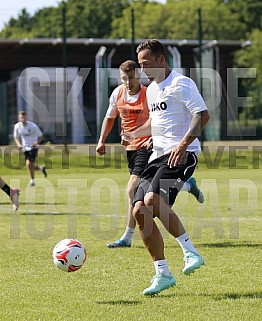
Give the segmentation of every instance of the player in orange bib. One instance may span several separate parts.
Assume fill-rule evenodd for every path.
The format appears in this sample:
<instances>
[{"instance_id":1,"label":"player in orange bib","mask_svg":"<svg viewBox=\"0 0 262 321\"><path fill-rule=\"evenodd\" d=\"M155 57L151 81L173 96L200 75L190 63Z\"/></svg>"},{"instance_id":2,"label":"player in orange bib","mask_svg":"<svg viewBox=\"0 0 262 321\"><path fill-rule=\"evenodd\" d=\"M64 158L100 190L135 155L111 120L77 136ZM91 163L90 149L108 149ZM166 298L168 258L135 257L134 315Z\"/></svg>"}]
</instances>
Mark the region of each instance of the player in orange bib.
<instances>
[{"instance_id":1,"label":"player in orange bib","mask_svg":"<svg viewBox=\"0 0 262 321\"><path fill-rule=\"evenodd\" d=\"M115 88L110 97L109 104L102 126L100 136L96 150L99 155L104 155L106 152L105 143L106 139L113 127L115 119L119 115L121 119L121 133L132 132L145 124L149 117L149 111L146 98L146 87L140 84L140 75L137 64L131 60L127 60L119 66L121 85ZM135 230L135 221L132 214L134 193L139 181L141 175L145 168L152 153L151 142L151 136L146 136L137 138L128 143L123 141L122 142L126 149L130 178L127 185L128 207L127 225L125 232L119 240L107 244L108 248L130 247L133 234ZM201 204L204 200L203 194L197 187L194 177L192 177L184 184L183 189L193 194Z\"/></svg>"},{"instance_id":2,"label":"player in orange bib","mask_svg":"<svg viewBox=\"0 0 262 321\"><path fill-rule=\"evenodd\" d=\"M121 64L119 68L120 72L121 85L115 88L110 97L109 106L102 125L100 136L96 150L100 156L106 154L105 145L105 141L112 129L115 120L118 114L121 116L121 132L133 131L145 123L149 116L149 112L146 100L146 87L140 84L139 80L140 76L135 61L127 60ZM147 146L151 138L150 136L135 139L129 144L125 146L127 152L128 166L130 173L130 177L127 188L128 204L128 214L126 231L120 240L106 245L109 247L131 247L131 241L135 228L135 222L132 213L132 203L134 196L134 191L138 184L139 178L148 162L148 160L151 154L151 148Z\"/></svg>"}]
</instances>

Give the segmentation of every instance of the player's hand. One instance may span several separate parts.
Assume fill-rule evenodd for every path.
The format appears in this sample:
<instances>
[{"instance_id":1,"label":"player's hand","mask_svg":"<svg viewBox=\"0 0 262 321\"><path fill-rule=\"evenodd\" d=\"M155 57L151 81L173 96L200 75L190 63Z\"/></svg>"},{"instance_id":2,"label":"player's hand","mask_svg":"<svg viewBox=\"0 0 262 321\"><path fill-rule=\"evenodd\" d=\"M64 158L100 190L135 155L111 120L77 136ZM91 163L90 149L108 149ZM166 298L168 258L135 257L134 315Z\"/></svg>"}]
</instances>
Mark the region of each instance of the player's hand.
<instances>
[{"instance_id":1,"label":"player's hand","mask_svg":"<svg viewBox=\"0 0 262 321\"><path fill-rule=\"evenodd\" d=\"M187 147L187 146L178 145L172 149L170 154L169 156L168 163L167 163L170 168L180 165L182 163L186 153Z\"/></svg>"},{"instance_id":2,"label":"player's hand","mask_svg":"<svg viewBox=\"0 0 262 321\"><path fill-rule=\"evenodd\" d=\"M98 143L96 150L97 153L101 156L106 154L106 150L105 145L104 143Z\"/></svg>"},{"instance_id":3,"label":"player's hand","mask_svg":"<svg viewBox=\"0 0 262 321\"><path fill-rule=\"evenodd\" d=\"M127 133L122 134L121 137L121 145L126 146L130 145L131 144L133 140L132 133L127 132Z\"/></svg>"},{"instance_id":4,"label":"player's hand","mask_svg":"<svg viewBox=\"0 0 262 321\"><path fill-rule=\"evenodd\" d=\"M130 143L130 142L126 140L121 139L121 145L125 146L125 147L131 144Z\"/></svg>"},{"instance_id":5,"label":"player's hand","mask_svg":"<svg viewBox=\"0 0 262 321\"><path fill-rule=\"evenodd\" d=\"M21 151L23 147L21 146L23 145L18 145L19 152L20 151Z\"/></svg>"},{"instance_id":6,"label":"player's hand","mask_svg":"<svg viewBox=\"0 0 262 321\"><path fill-rule=\"evenodd\" d=\"M124 142L128 142L129 145L134 139L134 134L131 132L126 132L122 134L121 137L121 142L124 141Z\"/></svg>"}]
</instances>

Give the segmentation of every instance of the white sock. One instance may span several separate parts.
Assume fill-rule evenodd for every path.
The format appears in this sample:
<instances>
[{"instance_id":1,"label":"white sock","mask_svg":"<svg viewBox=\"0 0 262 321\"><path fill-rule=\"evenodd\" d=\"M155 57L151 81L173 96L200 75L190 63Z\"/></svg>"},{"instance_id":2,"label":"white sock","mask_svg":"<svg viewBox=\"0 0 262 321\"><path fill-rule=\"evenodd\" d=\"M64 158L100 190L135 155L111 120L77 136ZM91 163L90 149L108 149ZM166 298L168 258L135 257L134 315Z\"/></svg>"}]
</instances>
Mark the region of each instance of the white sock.
<instances>
[{"instance_id":1,"label":"white sock","mask_svg":"<svg viewBox=\"0 0 262 321\"><path fill-rule=\"evenodd\" d=\"M185 182L180 190L181 191L185 191L189 192L190 190L190 184L187 182Z\"/></svg>"},{"instance_id":2,"label":"white sock","mask_svg":"<svg viewBox=\"0 0 262 321\"><path fill-rule=\"evenodd\" d=\"M154 265L156 273L157 274L170 275L171 273L168 266L167 262L164 258L163 260L158 260L154 261Z\"/></svg>"},{"instance_id":3,"label":"white sock","mask_svg":"<svg viewBox=\"0 0 262 321\"><path fill-rule=\"evenodd\" d=\"M43 166L39 166L39 170L43 171Z\"/></svg>"},{"instance_id":4,"label":"white sock","mask_svg":"<svg viewBox=\"0 0 262 321\"><path fill-rule=\"evenodd\" d=\"M126 226L126 229L122 237L121 238L122 240L125 239L131 240L135 230L135 228L133 228Z\"/></svg>"},{"instance_id":5,"label":"white sock","mask_svg":"<svg viewBox=\"0 0 262 321\"><path fill-rule=\"evenodd\" d=\"M35 183L34 179L32 179L31 178L30 183Z\"/></svg>"},{"instance_id":6,"label":"white sock","mask_svg":"<svg viewBox=\"0 0 262 321\"><path fill-rule=\"evenodd\" d=\"M190 240L188 235L189 234L185 233L180 236L176 238L177 241L182 248L184 255L186 251L192 252L198 254L199 254L198 252Z\"/></svg>"}]
</instances>

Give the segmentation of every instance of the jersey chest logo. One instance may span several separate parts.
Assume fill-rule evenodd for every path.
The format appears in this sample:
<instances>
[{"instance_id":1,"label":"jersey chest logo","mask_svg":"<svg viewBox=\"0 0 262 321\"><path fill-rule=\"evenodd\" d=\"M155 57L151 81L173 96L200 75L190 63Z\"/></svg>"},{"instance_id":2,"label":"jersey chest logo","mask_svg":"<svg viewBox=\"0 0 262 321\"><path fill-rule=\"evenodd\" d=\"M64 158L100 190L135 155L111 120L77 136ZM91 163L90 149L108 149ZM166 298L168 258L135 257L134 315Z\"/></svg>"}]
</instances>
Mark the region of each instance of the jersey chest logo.
<instances>
[{"instance_id":1,"label":"jersey chest logo","mask_svg":"<svg viewBox=\"0 0 262 321\"><path fill-rule=\"evenodd\" d=\"M166 102L158 102L156 103L152 103L151 106L151 112L158 111L164 110L163 111L167 109L167 105Z\"/></svg>"},{"instance_id":2,"label":"jersey chest logo","mask_svg":"<svg viewBox=\"0 0 262 321\"><path fill-rule=\"evenodd\" d=\"M125 114L125 116L132 115L136 115L143 114L143 109L133 109L119 108L120 113L124 116Z\"/></svg>"},{"instance_id":3,"label":"jersey chest logo","mask_svg":"<svg viewBox=\"0 0 262 321\"><path fill-rule=\"evenodd\" d=\"M31 129L21 129L20 131L21 135L25 136L29 136L31 133Z\"/></svg>"}]
</instances>

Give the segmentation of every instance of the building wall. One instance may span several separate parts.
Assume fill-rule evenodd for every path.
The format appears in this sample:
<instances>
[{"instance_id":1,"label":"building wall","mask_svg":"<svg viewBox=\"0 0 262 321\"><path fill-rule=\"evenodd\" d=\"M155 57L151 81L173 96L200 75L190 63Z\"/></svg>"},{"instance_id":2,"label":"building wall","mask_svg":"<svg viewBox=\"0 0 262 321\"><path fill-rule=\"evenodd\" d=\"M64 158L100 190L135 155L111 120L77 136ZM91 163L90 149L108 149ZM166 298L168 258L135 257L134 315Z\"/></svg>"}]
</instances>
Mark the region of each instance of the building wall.
<instances>
[{"instance_id":1,"label":"building wall","mask_svg":"<svg viewBox=\"0 0 262 321\"><path fill-rule=\"evenodd\" d=\"M34 121L39 125L47 139L55 143L61 143L66 141L77 144L85 143L85 136L87 132L83 108L83 99L82 80L78 73L78 68L74 67L67 68L67 72L64 76L64 69L51 67L30 67L20 71L13 72L13 76L16 80L17 100L17 112L24 110L28 113L28 119ZM63 86L66 80L67 85Z\"/></svg>"},{"instance_id":2,"label":"building wall","mask_svg":"<svg viewBox=\"0 0 262 321\"><path fill-rule=\"evenodd\" d=\"M4 82L8 88L6 92L9 128L7 132L12 133L12 126L17 120L17 111L31 106L33 119L40 122L47 135L54 141L60 142L64 141L64 127L65 119L63 111L63 82L58 81L53 75L49 86L41 86L35 81L33 87L35 94L29 97L29 90L25 91L26 98L22 97L23 88L17 90L18 79L21 75L21 71L28 67L45 68L46 72L52 68L58 68L62 66L62 42L56 39L20 39L16 40L0 40L0 83ZM78 72L83 72L84 82L80 79L73 90L74 94L69 97L68 135L67 136L68 142L96 143L99 135L101 125L108 103L108 99L113 89L118 84L116 80L104 79L104 88L97 89L97 79L96 58L101 46L105 48L102 67L111 66L116 74L120 64L131 57L131 41L127 39L67 39L67 66L76 68L69 85L70 89ZM214 69L220 74L223 90L221 102L214 112L213 118L216 129L210 128L208 139L238 139L227 134L228 116L229 110L227 98L227 69L233 67L234 52L241 48L241 42L233 41L217 41L216 45L219 55L214 55ZM198 45L198 40L171 40L161 39L162 43L168 47L176 48L181 57L181 65L186 75L190 75L197 83L196 66L196 49ZM108 138L108 142L119 142L119 124L117 120L112 133ZM52 120L50 123L45 114L45 107ZM98 107L98 99L103 95L102 104ZM135 45L139 44L142 40L137 39ZM89 69L88 74L85 78L85 71ZM80 86L82 95L78 95ZM174 61L174 57L170 57L170 61ZM81 114L79 110L77 106L81 106ZM75 105L73 115L71 112ZM75 100L76 95L79 100ZM244 138L239 135L239 139ZM204 45L208 42L203 41Z\"/></svg>"}]
</instances>

